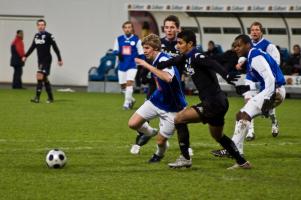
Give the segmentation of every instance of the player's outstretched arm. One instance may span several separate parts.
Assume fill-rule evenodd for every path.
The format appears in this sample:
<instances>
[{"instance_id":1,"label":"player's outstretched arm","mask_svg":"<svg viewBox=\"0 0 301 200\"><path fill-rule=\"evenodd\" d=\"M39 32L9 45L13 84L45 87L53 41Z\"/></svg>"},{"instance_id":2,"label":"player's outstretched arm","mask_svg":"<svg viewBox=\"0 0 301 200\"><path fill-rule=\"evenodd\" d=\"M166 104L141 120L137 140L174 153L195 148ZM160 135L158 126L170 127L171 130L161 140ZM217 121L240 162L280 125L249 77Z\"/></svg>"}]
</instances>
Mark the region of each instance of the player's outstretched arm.
<instances>
[{"instance_id":1,"label":"player's outstretched arm","mask_svg":"<svg viewBox=\"0 0 301 200\"><path fill-rule=\"evenodd\" d=\"M168 60L164 61L160 61L162 62L158 63L157 68L158 69L171 68L169 67L176 66L184 64L182 63L185 62L185 57L182 55L178 55L180 56L173 57Z\"/></svg>"},{"instance_id":2,"label":"player's outstretched arm","mask_svg":"<svg viewBox=\"0 0 301 200\"><path fill-rule=\"evenodd\" d=\"M169 82L171 82L173 77L172 76L172 75L167 72L161 70L151 65L144 60L137 58L135 58L135 63L136 61L137 65L141 65L143 67L147 69L154 74L159 78L164 81Z\"/></svg>"},{"instance_id":3,"label":"player's outstretched arm","mask_svg":"<svg viewBox=\"0 0 301 200\"><path fill-rule=\"evenodd\" d=\"M212 70L221 75L223 79L227 81L228 84L235 85L233 82L237 81L240 77L241 76L237 73L228 73L224 67L216 61L205 56L201 54L197 55L196 55L194 60L193 61L195 65L201 65L207 67L207 68Z\"/></svg>"}]
</instances>

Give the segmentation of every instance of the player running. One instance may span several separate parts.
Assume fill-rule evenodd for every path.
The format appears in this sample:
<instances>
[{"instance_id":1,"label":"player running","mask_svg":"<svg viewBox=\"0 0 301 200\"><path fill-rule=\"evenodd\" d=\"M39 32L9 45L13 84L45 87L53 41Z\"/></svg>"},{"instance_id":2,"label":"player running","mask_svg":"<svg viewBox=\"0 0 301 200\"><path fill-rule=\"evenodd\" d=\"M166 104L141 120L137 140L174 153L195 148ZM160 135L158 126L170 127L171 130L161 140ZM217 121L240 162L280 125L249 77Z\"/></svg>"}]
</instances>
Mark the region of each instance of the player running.
<instances>
[{"instance_id":1,"label":"player running","mask_svg":"<svg viewBox=\"0 0 301 200\"><path fill-rule=\"evenodd\" d=\"M238 148L241 155L243 155L243 146L244 138L248 131L251 124L252 119L259 115L263 115L266 117L270 116L273 111L272 110L277 106L282 103L285 98L285 80L281 70L279 66L275 60L268 54L257 48L252 48L252 42L249 36L245 35L240 35L235 38L235 50L238 56L242 57L243 56L247 58L246 63L246 80L253 82L259 82L260 90L255 96L253 96L237 114L234 135L232 139ZM228 155L229 152L224 149L222 150L217 150L214 152L218 152L223 155ZM245 91L250 89L249 85L243 87L247 88Z\"/></svg>"},{"instance_id":2,"label":"player running","mask_svg":"<svg viewBox=\"0 0 301 200\"><path fill-rule=\"evenodd\" d=\"M160 38L156 34L151 34L143 39L142 44L145 56L150 64L143 60L136 58L135 60L137 64L149 70L154 78L157 86L157 88L151 96L149 100L145 101L143 105L133 114L128 123L129 127L142 133L148 136L153 136L157 134L157 130L151 127L147 122L157 117L160 119L160 129L157 138L157 151L148 162L153 163L159 162L164 156L164 154L167 149L167 140L173 135L175 127L174 120L175 115L187 105L184 95L182 91L179 73L175 66L168 69L160 70L155 67L161 62L168 60L169 56L164 53L160 52L161 46Z\"/></svg>"},{"instance_id":3,"label":"player running","mask_svg":"<svg viewBox=\"0 0 301 200\"><path fill-rule=\"evenodd\" d=\"M163 26L164 34L165 36L160 39L161 43L161 52L163 52L167 54L171 57L175 57L175 56L179 55L179 51L176 49L177 39L177 34L179 33L180 29L180 22L177 16L173 15L170 15L165 18L163 22ZM148 84L147 100L148 99L149 99L152 94L156 89L156 83L154 79L150 74L149 70L145 68L141 68L141 75L142 81L144 84ZM137 135L136 137L135 144L133 144L130 150L131 154L139 154L141 147L147 143L150 139L151 137L147 136L142 133L139 133L139 131L137 131ZM178 65L180 66L176 66L180 74L182 87L182 88L184 92L184 76L183 72L184 70L184 66L182 65ZM193 155L193 151L190 147L189 150L190 155Z\"/></svg>"},{"instance_id":4,"label":"player running","mask_svg":"<svg viewBox=\"0 0 301 200\"><path fill-rule=\"evenodd\" d=\"M224 68L224 67L215 61L197 52L196 45L196 35L191 31L183 31L178 34L177 47L182 55L160 63L158 67L163 68L179 64L180 63L184 63L187 74L190 75L199 93L200 103L191 107L186 108L178 113L175 118L175 126L177 127L179 144L182 155L173 163L169 163L170 167L174 168L191 167L192 161L188 153L189 141L189 132L187 128L187 123L196 123L200 122L209 124L209 130L213 138L226 149L227 149L237 162L232 168L240 168L247 169L251 168L251 164L241 156L232 140L223 133L224 117L228 109L228 100L225 94L221 89L217 79L216 73L218 73L229 83L231 83L239 78L234 74L228 74Z\"/></svg>"}]
</instances>

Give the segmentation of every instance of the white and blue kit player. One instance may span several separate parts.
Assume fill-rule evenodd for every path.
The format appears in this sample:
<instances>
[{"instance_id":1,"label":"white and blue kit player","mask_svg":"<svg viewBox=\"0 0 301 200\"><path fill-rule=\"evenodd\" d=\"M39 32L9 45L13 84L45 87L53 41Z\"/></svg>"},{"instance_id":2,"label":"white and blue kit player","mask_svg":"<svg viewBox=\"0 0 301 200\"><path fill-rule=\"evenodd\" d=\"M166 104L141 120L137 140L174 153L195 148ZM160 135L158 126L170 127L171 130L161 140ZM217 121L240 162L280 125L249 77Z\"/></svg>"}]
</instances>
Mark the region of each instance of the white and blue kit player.
<instances>
[{"instance_id":1,"label":"white and blue kit player","mask_svg":"<svg viewBox=\"0 0 301 200\"><path fill-rule=\"evenodd\" d=\"M234 135L232 139L236 145L240 153L243 154L243 144L245 135L246 135L252 120L255 117L262 114L268 116L272 110L274 108L280 104L285 98L285 79L279 66L275 60L267 53L261 50L262 49L252 48L252 43L250 38L246 35L239 35L235 40L235 50L238 56L247 56L246 65L246 80L253 82L258 82L259 87L259 91L256 95L252 96L242 109L237 114L237 120L235 128Z\"/></svg>"},{"instance_id":2,"label":"white and blue kit player","mask_svg":"<svg viewBox=\"0 0 301 200\"><path fill-rule=\"evenodd\" d=\"M122 89L124 92L124 99L123 109L127 110L132 108L135 101L133 97L133 88L134 82L137 72L137 66L134 60L137 57L143 58L143 51L141 41L137 36L133 34L133 24L127 20L122 27L125 34L120 36L115 40L114 49L114 54L118 56L119 60L118 71L118 79Z\"/></svg>"},{"instance_id":3,"label":"white and blue kit player","mask_svg":"<svg viewBox=\"0 0 301 200\"><path fill-rule=\"evenodd\" d=\"M145 101L143 105L133 114L128 123L129 127L142 133L148 136L152 136L156 134L154 129L146 122L158 117L160 121L159 125L159 129L157 137L157 150L149 161L150 163L159 162L164 156L164 154L167 149L167 141L173 134L175 129L174 120L176 113L188 106L181 88L181 81L179 73L176 67L167 68L163 70L156 69L158 63L170 59L167 54L160 52L161 45L159 36L152 34L143 39L142 43L143 45L144 53L148 61L152 63L152 65L141 59L135 59L137 63L151 72L156 82L157 88L151 96L149 100Z\"/></svg>"},{"instance_id":4,"label":"white and blue kit player","mask_svg":"<svg viewBox=\"0 0 301 200\"><path fill-rule=\"evenodd\" d=\"M268 40L264 38L263 37L263 31L262 24L258 22L253 22L250 28L250 34L252 41L253 47L261 50L267 53L276 61L279 66L280 64L280 53L275 45L273 44ZM253 89L244 94L245 101L247 101L254 96L259 92L259 88L257 83L251 81L246 79L246 80L245 84L251 86L249 87ZM272 122L272 134L274 137L278 136L279 132L279 128L278 123L276 116L275 109L273 109L270 116L269 116ZM250 141L255 139L254 123L254 120L252 120L246 137L247 141Z\"/></svg>"}]
</instances>

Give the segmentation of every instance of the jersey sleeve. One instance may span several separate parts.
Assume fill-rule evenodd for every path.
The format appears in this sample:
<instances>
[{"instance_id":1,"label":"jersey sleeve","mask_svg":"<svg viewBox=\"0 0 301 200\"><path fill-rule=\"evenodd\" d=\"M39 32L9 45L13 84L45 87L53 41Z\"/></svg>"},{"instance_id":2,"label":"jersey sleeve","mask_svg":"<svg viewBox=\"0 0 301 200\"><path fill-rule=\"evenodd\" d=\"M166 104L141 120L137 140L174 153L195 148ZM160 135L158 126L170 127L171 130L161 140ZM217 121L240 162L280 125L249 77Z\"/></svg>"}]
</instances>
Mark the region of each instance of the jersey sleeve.
<instances>
[{"instance_id":1,"label":"jersey sleeve","mask_svg":"<svg viewBox=\"0 0 301 200\"><path fill-rule=\"evenodd\" d=\"M270 67L268 63L263 56L259 55L252 59L251 67L258 72L258 73L262 78L264 82L265 88L259 93L263 93L262 94L265 99L269 99L273 94L275 90L275 79L273 75Z\"/></svg>"},{"instance_id":2,"label":"jersey sleeve","mask_svg":"<svg viewBox=\"0 0 301 200\"><path fill-rule=\"evenodd\" d=\"M30 55L34 50L36 47L35 40L35 36L33 40L33 41L30 47L26 53L25 56L26 57L30 56Z\"/></svg>"},{"instance_id":3,"label":"jersey sleeve","mask_svg":"<svg viewBox=\"0 0 301 200\"><path fill-rule=\"evenodd\" d=\"M142 44L141 40L139 39L136 45L138 53L138 55L144 55Z\"/></svg>"},{"instance_id":4,"label":"jersey sleeve","mask_svg":"<svg viewBox=\"0 0 301 200\"><path fill-rule=\"evenodd\" d=\"M169 73L172 77L175 75L175 72L173 67L169 67L171 68L164 68L162 71ZM169 59L166 57L162 57L159 59L159 63L162 62L166 61Z\"/></svg>"},{"instance_id":5,"label":"jersey sleeve","mask_svg":"<svg viewBox=\"0 0 301 200\"><path fill-rule=\"evenodd\" d=\"M115 39L114 45L113 49L114 53L118 53L119 51L119 44L118 39Z\"/></svg>"},{"instance_id":6,"label":"jersey sleeve","mask_svg":"<svg viewBox=\"0 0 301 200\"><path fill-rule=\"evenodd\" d=\"M216 61L203 55L199 53L195 54L195 59L193 61L195 66L201 66L199 65L206 67L206 68L214 71L223 77L223 79L226 79L227 74L228 74L226 69L220 64Z\"/></svg>"},{"instance_id":7,"label":"jersey sleeve","mask_svg":"<svg viewBox=\"0 0 301 200\"><path fill-rule=\"evenodd\" d=\"M55 52L57 56L58 60L58 61L62 61L62 60L59 49L55 41L55 39L53 35L51 34L50 36L51 44L53 48L53 49Z\"/></svg>"},{"instance_id":8,"label":"jersey sleeve","mask_svg":"<svg viewBox=\"0 0 301 200\"><path fill-rule=\"evenodd\" d=\"M269 44L267 47L266 52L276 61L279 66L280 64L280 53L277 48L274 44Z\"/></svg>"}]
</instances>

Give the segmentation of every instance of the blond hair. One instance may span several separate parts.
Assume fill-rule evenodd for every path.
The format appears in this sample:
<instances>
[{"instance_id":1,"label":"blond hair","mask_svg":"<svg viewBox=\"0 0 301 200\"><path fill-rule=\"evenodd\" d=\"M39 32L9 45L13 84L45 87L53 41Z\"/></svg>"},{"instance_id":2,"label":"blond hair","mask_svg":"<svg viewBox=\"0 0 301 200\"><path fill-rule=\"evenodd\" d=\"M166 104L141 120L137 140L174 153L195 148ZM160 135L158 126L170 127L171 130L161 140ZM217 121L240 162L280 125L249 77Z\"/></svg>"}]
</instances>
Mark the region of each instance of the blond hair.
<instances>
[{"instance_id":1,"label":"blond hair","mask_svg":"<svg viewBox=\"0 0 301 200\"><path fill-rule=\"evenodd\" d=\"M161 42L159 36L155 34L151 34L147 36L142 39L142 45L147 45L151 46L154 50L159 51L161 50Z\"/></svg>"}]
</instances>

